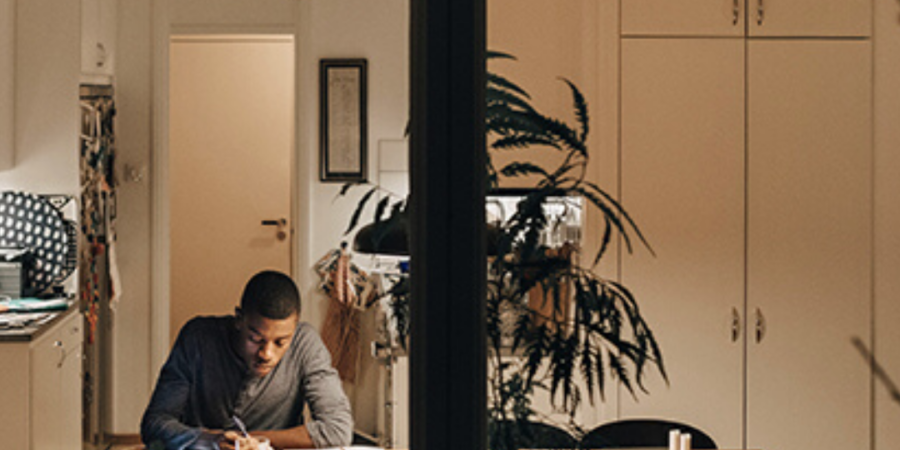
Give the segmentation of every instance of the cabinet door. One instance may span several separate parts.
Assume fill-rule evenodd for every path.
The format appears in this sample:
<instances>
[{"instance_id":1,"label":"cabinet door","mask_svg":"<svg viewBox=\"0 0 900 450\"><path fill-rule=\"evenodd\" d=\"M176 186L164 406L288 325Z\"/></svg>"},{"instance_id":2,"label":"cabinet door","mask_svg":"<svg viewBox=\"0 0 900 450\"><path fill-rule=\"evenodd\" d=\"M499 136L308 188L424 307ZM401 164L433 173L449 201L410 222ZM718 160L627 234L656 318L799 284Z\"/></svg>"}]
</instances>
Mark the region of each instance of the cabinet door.
<instances>
[{"instance_id":1,"label":"cabinet door","mask_svg":"<svg viewBox=\"0 0 900 450\"><path fill-rule=\"evenodd\" d=\"M31 420L32 450L50 450L80 448L82 443L81 434L81 371L82 341L81 314L71 312L69 317L60 322L33 343L31 351Z\"/></svg>"},{"instance_id":2,"label":"cabinet door","mask_svg":"<svg viewBox=\"0 0 900 450\"><path fill-rule=\"evenodd\" d=\"M744 36L744 0L621 0L621 27L623 36Z\"/></svg>"},{"instance_id":3,"label":"cabinet door","mask_svg":"<svg viewBox=\"0 0 900 450\"><path fill-rule=\"evenodd\" d=\"M68 321L61 330L64 354L59 364L60 388L60 395L57 407L62 416L60 420L59 439L63 444L63 448L78 448L82 441L82 393L83 385L82 380L83 342L82 319L81 314L74 314L73 318Z\"/></svg>"},{"instance_id":4,"label":"cabinet door","mask_svg":"<svg viewBox=\"0 0 900 450\"><path fill-rule=\"evenodd\" d=\"M0 0L0 170L5 170L11 168L14 162L14 86L15 4L15 0Z\"/></svg>"},{"instance_id":5,"label":"cabinet door","mask_svg":"<svg viewBox=\"0 0 900 450\"><path fill-rule=\"evenodd\" d=\"M740 326L744 304L744 47L743 39L622 39L622 202L652 245L656 256L641 248L622 258L623 282L632 290L660 345L669 378L669 386L653 372L647 379L648 394L639 394L636 400L623 392L621 403L622 417L658 417L688 423L708 433L722 449L742 447L743 366L743 342ZM732 329L734 319L739 327Z\"/></svg>"},{"instance_id":6,"label":"cabinet door","mask_svg":"<svg viewBox=\"0 0 900 450\"><path fill-rule=\"evenodd\" d=\"M116 34L116 0L81 0L81 71L83 75L106 77L113 75ZM104 82L103 78L93 81ZM89 76L88 81L93 80Z\"/></svg>"},{"instance_id":7,"label":"cabinet door","mask_svg":"<svg viewBox=\"0 0 900 450\"><path fill-rule=\"evenodd\" d=\"M31 424L30 431L32 439L32 445L31 450L51 450L65 448L60 431L64 424L60 406L61 387L60 364L63 360L63 343L58 333L48 333L32 347L31 384Z\"/></svg>"},{"instance_id":8,"label":"cabinet door","mask_svg":"<svg viewBox=\"0 0 900 450\"><path fill-rule=\"evenodd\" d=\"M748 33L752 36L871 36L872 0L748 0Z\"/></svg>"},{"instance_id":9,"label":"cabinet door","mask_svg":"<svg viewBox=\"0 0 900 450\"><path fill-rule=\"evenodd\" d=\"M871 315L872 182L870 45L867 41L845 40L751 41L748 52L749 175L748 210L748 310L755 327L748 340L747 446L771 450L836 450L869 448L871 379L867 364L853 344L854 338L869 343ZM757 310L760 314L759 333L755 332Z\"/></svg>"}]
</instances>

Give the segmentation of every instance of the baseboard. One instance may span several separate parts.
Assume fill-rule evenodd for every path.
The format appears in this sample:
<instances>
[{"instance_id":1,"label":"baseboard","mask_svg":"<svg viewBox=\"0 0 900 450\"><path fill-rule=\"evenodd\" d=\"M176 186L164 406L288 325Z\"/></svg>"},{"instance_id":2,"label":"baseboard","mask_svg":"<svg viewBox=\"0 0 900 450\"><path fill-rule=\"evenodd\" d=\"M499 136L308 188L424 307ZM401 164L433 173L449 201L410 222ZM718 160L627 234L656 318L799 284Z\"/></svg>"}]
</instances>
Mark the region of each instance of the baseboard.
<instances>
[{"instance_id":1,"label":"baseboard","mask_svg":"<svg viewBox=\"0 0 900 450\"><path fill-rule=\"evenodd\" d=\"M104 433L104 437L103 442L108 445L118 446L121 445L139 445L142 443L139 434L128 434L124 433L120 434L114 433Z\"/></svg>"}]
</instances>

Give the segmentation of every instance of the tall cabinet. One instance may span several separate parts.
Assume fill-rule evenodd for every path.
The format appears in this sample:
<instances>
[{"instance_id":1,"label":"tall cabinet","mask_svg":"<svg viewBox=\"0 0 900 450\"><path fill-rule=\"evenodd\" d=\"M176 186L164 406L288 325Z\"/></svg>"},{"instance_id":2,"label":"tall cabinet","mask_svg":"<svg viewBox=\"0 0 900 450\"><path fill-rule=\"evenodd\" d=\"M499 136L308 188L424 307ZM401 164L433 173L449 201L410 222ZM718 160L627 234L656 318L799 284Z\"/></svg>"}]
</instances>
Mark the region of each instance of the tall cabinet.
<instances>
[{"instance_id":1,"label":"tall cabinet","mask_svg":"<svg viewBox=\"0 0 900 450\"><path fill-rule=\"evenodd\" d=\"M755 1L623 0L622 5L621 73L621 128L622 200L653 244L656 256L641 253L622 259L622 280L634 291L662 347L669 374L669 385L659 379L649 379L649 395L621 401L621 417L660 417L684 421L708 432L721 448L824 449L868 448L870 439L870 371L852 342L871 343L872 175L870 2L863 0L820 2L776 0Z\"/></svg>"}]
</instances>

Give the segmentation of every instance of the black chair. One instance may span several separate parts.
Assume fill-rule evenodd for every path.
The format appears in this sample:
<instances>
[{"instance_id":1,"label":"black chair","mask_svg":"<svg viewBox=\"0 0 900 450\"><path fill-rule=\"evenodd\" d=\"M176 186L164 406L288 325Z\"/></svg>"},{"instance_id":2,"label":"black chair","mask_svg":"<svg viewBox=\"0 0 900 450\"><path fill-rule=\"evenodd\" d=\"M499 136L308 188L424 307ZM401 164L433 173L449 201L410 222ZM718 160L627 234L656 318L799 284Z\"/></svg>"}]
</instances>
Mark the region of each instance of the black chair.
<instances>
[{"instance_id":1,"label":"black chair","mask_svg":"<svg viewBox=\"0 0 900 450\"><path fill-rule=\"evenodd\" d=\"M584 435L579 444L580 449L628 448L639 447L668 447L670 430L677 429L682 433L691 433L691 447L695 449L718 449L712 438L701 430L689 425L672 421L652 419L630 419L603 424L595 428Z\"/></svg>"},{"instance_id":2,"label":"black chair","mask_svg":"<svg viewBox=\"0 0 900 450\"><path fill-rule=\"evenodd\" d=\"M503 448L530 449L576 449L578 445L578 440L564 430L549 424L538 422L517 423L513 421L502 421L494 424L495 428L492 433L496 439L504 439Z\"/></svg>"}]
</instances>

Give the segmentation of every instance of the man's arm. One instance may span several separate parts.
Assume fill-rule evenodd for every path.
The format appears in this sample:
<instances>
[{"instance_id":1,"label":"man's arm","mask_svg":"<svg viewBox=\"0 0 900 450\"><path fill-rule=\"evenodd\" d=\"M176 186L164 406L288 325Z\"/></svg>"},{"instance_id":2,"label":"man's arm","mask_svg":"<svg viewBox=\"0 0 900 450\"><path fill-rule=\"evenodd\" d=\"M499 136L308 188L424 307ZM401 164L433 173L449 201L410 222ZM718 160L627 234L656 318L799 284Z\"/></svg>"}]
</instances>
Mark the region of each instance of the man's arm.
<instances>
[{"instance_id":1,"label":"man's arm","mask_svg":"<svg viewBox=\"0 0 900 450\"><path fill-rule=\"evenodd\" d=\"M187 426L180 421L187 404L191 387L191 373L185 334L186 325L182 330L161 372L149 404L141 420L141 438L148 449L161 447L167 450L182 450L194 446L202 448L206 443L210 449L218 437L211 433L205 433L201 429Z\"/></svg>"},{"instance_id":2,"label":"man's arm","mask_svg":"<svg viewBox=\"0 0 900 450\"><path fill-rule=\"evenodd\" d=\"M349 402L343 391L337 371L332 367L330 354L318 334L313 332L308 340L303 361L303 388L311 415L311 420L305 424L304 430L294 431L299 434L305 433L309 436L311 445L319 448L348 446L352 443L353 427L353 420Z\"/></svg>"}]
</instances>

